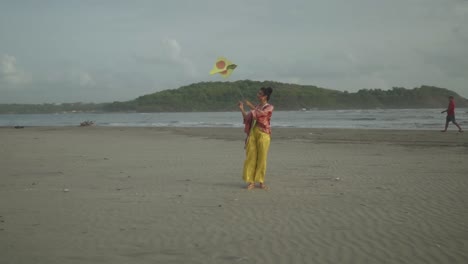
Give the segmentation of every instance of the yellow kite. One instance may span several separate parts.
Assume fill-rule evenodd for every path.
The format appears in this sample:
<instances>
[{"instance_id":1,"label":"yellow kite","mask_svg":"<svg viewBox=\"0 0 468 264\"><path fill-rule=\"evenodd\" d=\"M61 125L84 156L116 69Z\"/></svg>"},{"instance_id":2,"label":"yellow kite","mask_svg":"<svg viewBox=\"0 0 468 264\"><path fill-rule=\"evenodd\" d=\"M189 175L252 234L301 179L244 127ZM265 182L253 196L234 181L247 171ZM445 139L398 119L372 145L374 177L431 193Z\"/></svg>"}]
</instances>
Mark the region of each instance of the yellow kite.
<instances>
[{"instance_id":1,"label":"yellow kite","mask_svg":"<svg viewBox=\"0 0 468 264\"><path fill-rule=\"evenodd\" d=\"M218 73L222 75L225 78L229 77L237 66L238 65L234 64L230 61L223 57L219 57L216 62L213 68L210 72L211 75Z\"/></svg>"}]
</instances>

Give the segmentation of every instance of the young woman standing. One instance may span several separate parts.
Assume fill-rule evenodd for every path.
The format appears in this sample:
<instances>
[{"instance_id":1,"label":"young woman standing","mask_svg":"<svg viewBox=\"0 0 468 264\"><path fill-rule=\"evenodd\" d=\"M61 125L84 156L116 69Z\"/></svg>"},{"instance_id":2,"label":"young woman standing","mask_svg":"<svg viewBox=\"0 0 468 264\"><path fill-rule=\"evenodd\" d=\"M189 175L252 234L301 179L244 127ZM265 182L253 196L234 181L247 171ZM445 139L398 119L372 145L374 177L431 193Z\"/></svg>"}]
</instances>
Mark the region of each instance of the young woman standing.
<instances>
[{"instance_id":1,"label":"young woman standing","mask_svg":"<svg viewBox=\"0 0 468 264\"><path fill-rule=\"evenodd\" d=\"M247 184L247 189L251 189L255 188L255 183L259 183L259 187L262 189L268 189L264 182L265 178L267 163L267 157L270 144L271 128L270 121L274 107L268 103L268 102L273 91L271 87L261 87L257 94L258 103L256 106L247 100L244 102L251 110L247 113L244 108L244 104L241 100L238 105L243 117L245 126L245 130L247 137L245 142L246 156L243 169L243 179Z\"/></svg>"}]
</instances>

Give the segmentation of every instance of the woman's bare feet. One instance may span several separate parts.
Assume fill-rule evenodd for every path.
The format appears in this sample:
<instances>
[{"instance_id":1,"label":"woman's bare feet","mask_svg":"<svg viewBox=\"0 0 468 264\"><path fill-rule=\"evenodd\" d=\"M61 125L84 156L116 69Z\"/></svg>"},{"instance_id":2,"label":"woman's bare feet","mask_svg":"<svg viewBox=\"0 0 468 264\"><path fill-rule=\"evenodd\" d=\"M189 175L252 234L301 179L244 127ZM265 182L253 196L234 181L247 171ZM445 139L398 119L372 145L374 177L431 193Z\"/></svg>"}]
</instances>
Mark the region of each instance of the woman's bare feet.
<instances>
[{"instance_id":1,"label":"woman's bare feet","mask_svg":"<svg viewBox=\"0 0 468 264\"><path fill-rule=\"evenodd\" d=\"M255 188L255 184L253 183L249 183L246 187L247 190L251 190L251 189Z\"/></svg>"},{"instance_id":2,"label":"woman's bare feet","mask_svg":"<svg viewBox=\"0 0 468 264\"><path fill-rule=\"evenodd\" d=\"M259 188L266 190L268 190L268 185L267 187L264 183L260 183Z\"/></svg>"}]
</instances>

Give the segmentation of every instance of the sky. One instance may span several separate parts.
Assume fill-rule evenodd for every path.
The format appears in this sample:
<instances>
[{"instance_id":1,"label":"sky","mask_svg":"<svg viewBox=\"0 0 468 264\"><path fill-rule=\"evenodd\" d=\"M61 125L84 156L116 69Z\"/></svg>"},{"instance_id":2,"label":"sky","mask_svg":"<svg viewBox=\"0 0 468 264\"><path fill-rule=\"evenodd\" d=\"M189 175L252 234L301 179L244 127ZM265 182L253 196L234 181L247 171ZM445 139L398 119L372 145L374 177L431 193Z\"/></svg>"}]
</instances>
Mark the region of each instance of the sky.
<instances>
[{"instance_id":1,"label":"sky","mask_svg":"<svg viewBox=\"0 0 468 264\"><path fill-rule=\"evenodd\" d=\"M354 92L360 89L390 89L394 87L412 88L427 85L451 89L468 99L468 0L281 0L124 0L86 0L74 1L52 0L0 0L0 103L58 103L81 102L94 103L131 100L139 96L198 82L249 80L263 81L267 80L316 86L343 91ZM238 66L232 75L227 79L209 73L219 55L226 57Z\"/></svg>"}]
</instances>

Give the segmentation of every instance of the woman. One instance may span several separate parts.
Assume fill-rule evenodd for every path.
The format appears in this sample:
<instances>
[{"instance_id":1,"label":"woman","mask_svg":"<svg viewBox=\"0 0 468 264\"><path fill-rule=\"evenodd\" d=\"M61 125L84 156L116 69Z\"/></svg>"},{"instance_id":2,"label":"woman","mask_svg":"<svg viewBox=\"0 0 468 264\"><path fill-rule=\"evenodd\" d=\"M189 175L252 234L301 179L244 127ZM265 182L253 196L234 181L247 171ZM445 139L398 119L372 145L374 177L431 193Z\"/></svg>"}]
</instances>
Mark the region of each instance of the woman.
<instances>
[{"instance_id":1,"label":"woman","mask_svg":"<svg viewBox=\"0 0 468 264\"><path fill-rule=\"evenodd\" d=\"M255 183L258 182L261 189L268 189L264 182L266 172L267 156L270 144L271 128L270 121L274 107L268 103L269 100L272 93L272 87L262 87L257 93L257 97L259 104L255 106L246 99L245 103L251 110L247 113L244 109L244 104L241 100L238 105L243 116L247 137L245 142L246 156L243 169L243 179L247 184L247 189L249 190L255 188Z\"/></svg>"}]
</instances>

